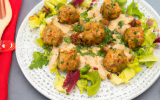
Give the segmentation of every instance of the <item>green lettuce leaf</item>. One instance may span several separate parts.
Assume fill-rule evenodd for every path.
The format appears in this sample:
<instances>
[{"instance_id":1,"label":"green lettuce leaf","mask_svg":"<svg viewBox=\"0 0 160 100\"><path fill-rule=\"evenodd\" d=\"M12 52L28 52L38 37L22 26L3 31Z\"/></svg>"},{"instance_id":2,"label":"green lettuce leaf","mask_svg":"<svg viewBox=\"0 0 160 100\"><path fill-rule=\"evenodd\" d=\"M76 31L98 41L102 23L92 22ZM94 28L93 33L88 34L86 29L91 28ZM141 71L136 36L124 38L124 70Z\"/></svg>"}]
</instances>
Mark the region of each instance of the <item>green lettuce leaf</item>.
<instances>
[{"instance_id":1,"label":"green lettuce leaf","mask_svg":"<svg viewBox=\"0 0 160 100\"><path fill-rule=\"evenodd\" d=\"M45 25L40 25L40 28L39 33L42 38L42 34L45 27Z\"/></svg>"},{"instance_id":2,"label":"green lettuce leaf","mask_svg":"<svg viewBox=\"0 0 160 100\"><path fill-rule=\"evenodd\" d=\"M147 18L144 16L142 16L141 20L140 18L142 28L143 30L148 29L149 26L148 25L146 22L147 22Z\"/></svg>"},{"instance_id":3,"label":"green lettuce leaf","mask_svg":"<svg viewBox=\"0 0 160 100\"><path fill-rule=\"evenodd\" d=\"M61 92L65 93L66 91L66 90L62 88L65 78L66 77L61 76L58 71L58 69L56 69L56 77L54 81L53 82L54 86L56 89L57 90L60 92Z\"/></svg>"},{"instance_id":4,"label":"green lettuce leaf","mask_svg":"<svg viewBox=\"0 0 160 100\"><path fill-rule=\"evenodd\" d=\"M54 68L49 71L51 72L55 72L56 77L54 81L53 82L54 86L56 89L57 90L60 92L61 92L65 93L66 91L66 90L62 88L65 78L66 77L61 76L57 68L57 63L56 63Z\"/></svg>"},{"instance_id":5,"label":"green lettuce leaf","mask_svg":"<svg viewBox=\"0 0 160 100\"><path fill-rule=\"evenodd\" d=\"M39 13L30 17L29 20L30 20L29 25L31 29L38 27L40 27L40 26L42 23L43 19L44 19L46 14L41 12L39 12Z\"/></svg>"},{"instance_id":6,"label":"green lettuce leaf","mask_svg":"<svg viewBox=\"0 0 160 100\"><path fill-rule=\"evenodd\" d=\"M148 47L145 49L141 48L141 50L139 50L139 53L141 53L139 57L138 55L139 59L139 62L142 63L146 64L147 66L147 67L151 68L156 61L159 61L159 57L158 59L157 57L153 55L153 47ZM143 52L142 53L142 51L143 51Z\"/></svg>"},{"instance_id":7,"label":"green lettuce leaf","mask_svg":"<svg viewBox=\"0 0 160 100\"><path fill-rule=\"evenodd\" d=\"M119 76L124 82L129 83L130 83L130 81L128 81L136 75L136 73L133 68L125 68L119 75Z\"/></svg>"},{"instance_id":8,"label":"green lettuce leaf","mask_svg":"<svg viewBox=\"0 0 160 100\"><path fill-rule=\"evenodd\" d=\"M114 84L119 85L122 83L124 83L124 82L121 78L114 74L111 74L111 77L110 82Z\"/></svg>"},{"instance_id":9,"label":"green lettuce leaf","mask_svg":"<svg viewBox=\"0 0 160 100\"><path fill-rule=\"evenodd\" d=\"M101 81L100 76L97 70L96 70L92 72L91 72L86 75L81 75L80 73L80 78L83 79L84 78L92 82L92 85L87 87L87 92L88 96L91 96L96 94L100 87Z\"/></svg>"},{"instance_id":10,"label":"green lettuce leaf","mask_svg":"<svg viewBox=\"0 0 160 100\"><path fill-rule=\"evenodd\" d=\"M43 39L42 38L38 38L37 40L36 38L34 42L40 46L42 48L44 44Z\"/></svg>"},{"instance_id":11,"label":"green lettuce leaf","mask_svg":"<svg viewBox=\"0 0 160 100\"><path fill-rule=\"evenodd\" d=\"M84 79L79 79L76 84L77 84L77 85L81 92L79 93L82 94L83 94L83 90L86 89L87 89L88 83L88 81Z\"/></svg>"},{"instance_id":12,"label":"green lettuce leaf","mask_svg":"<svg viewBox=\"0 0 160 100\"><path fill-rule=\"evenodd\" d=\"M130 68L133 68L136 73L137 73L143 70L140 66L139 64L139 60L137 56L137 54L134 59L130 64L130 62L126 65Z\"/></svg>"},{"instance_id":13,"label":"green lettuce leaf","mask_svg":"<svg viewBox=\"0 0 160 100\"><path fill-rule=\"evenodd\" d=\"M52 15L58 14L57 13L57 9L56 9L54 4L51 2L47 0L44 0L44 5L48 8L49 8L52 13ZM57 4L56 3L56 5L57 5Z\"/></svg>"},{"instance_id":14,"label":"green lettuce leaf","mask_svg":"<svg viewBox=\"0 0 160 100\"><path fill-rule=\"evenodd\" d=\"M68 0L51 0L51 3L55 5L59 4L60 3L66 4Z\"/></svg>"},{"instance_id":15,"label":"green lettuce leaf","mask_svg":"<svg viewBox=\"0 0 160 100\"><path fill-rule=\"evenodd\" d=\"M153 27L148 30L145 30L144 33L145 37L144 35L145 39L143 43L142 46L147 46L147 47L152 45L155 40L156 40L156 36L153 32L154 28Z\"/></svg>"},{"instance_id":16,"label":"green lettuce leaf","mask_svg":"<svg viewBox=\"0 0 160 100\"><path fill-rule=\"evenodd\" d=\"M127 8L127 11L128 15L135 15L139 17L139 18L143 18L141 17L144 16L144 13L140 12L139 8L138 7L138 3L135 3L134 0L133 1Z\"/></svg>"},{"instance_id":17,"label":"green lettuce leaf","mask_svg":"<svg viewBox=\"0 0 160 100\"><path fill-rule=\"evenodd\" d=\"M154 22L153 25L149 28L156 28L158 25L155 19L153 18L149 18Z\"/></svg>"},{"instance_id":18,"label":"green lettuce leaf","mask_svg":"<svg viewBox=\"0 0 160 100\"><path fill-rule=\"evenodd\" d=\"M124 83L130 83L130 81L128 81L136 75L136 74L135 70L132 68L126 68L118 75L120 76L114 75L116 74L111 74L111 77L110 82L117 85Z\"/></svg>"},{"instance_id":19,"label":"green lettuce leaf","mask_svg":"<svg viewBox=\"0 0 160 100\"><path fill-rule=\"evenodd\" d=\"M92 0L84 0L82 4L79 6L83 7L87 7L91 5L90 4L92 3Z\"/></svg>"},{"instance_id":20,"label":"green lettuce leaf","mask_svg":"<svg viewBox=\"0 0 160 100\"><path fill-rule=\"evenodd\" d=\"M55 65L51 70L50 68L50 72L54 73L55 71L56 73L57 67L57 61Z\"/></svg>"}]
</instances>

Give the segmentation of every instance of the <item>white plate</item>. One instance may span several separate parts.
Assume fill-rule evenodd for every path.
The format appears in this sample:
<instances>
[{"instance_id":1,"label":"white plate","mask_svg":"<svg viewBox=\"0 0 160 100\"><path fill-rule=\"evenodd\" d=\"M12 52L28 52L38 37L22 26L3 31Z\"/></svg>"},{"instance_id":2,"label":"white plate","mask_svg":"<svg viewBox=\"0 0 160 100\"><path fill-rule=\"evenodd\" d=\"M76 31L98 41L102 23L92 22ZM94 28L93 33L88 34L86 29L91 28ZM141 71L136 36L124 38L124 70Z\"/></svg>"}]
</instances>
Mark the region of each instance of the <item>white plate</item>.
<instances>
[{"instance_id":1,"label":"white plate","mask_svg":"<svg viewBox=\"0 0 160 100\"><path fill-rule=\"evenodd\" d=\"M71 99L69 100L76 99L86 99L93 98L91 99L119 100L132 99L134 98L142 93L152 85L159 76L160 74L160 61L155 63L155 65L150 69L149 69L145 66L141 67L144 69L139 73L132 79L131 80L129 84L115 85L109 82L108 78L104 81L102 81L100 88L96 95L92 96L93 97L88 97L86 92L85 92L81 95L78 88L76 86L73 90L70 94L71 95L67 95L63 93L58 92L54 87L53 84L53 80L55 79L55 75L50 73L47 66L45 66L41 69L35 70L30 70L29 67L30 64L33 59L32 55L34 51L38 51L43 52L43 51L39 46L34 43L35 38L39 38L39 34L38 29L33 31L30 30L29 26L29 22L28 18L35 13L44 5L43 1L42 1L35 7L34 7L26 17L23 22L19 30L16 41L16 54L19 65L23 73L29 82L41 93L47 97L51 99ZM145 13L146 17L151 17L155 18L158 23L159 27L160 25L160 20L159 16L151 6L143 0L139 0L139 7L141 11ZM154 55L155 53L158 58L160 58L160 51L157 50L159 49L154 49ZM104 0L100 0L100 3L98 4L99 8ZM126 4L130 4L132 0L127 1L131 1Z\"/></svg>"}]
</instances>

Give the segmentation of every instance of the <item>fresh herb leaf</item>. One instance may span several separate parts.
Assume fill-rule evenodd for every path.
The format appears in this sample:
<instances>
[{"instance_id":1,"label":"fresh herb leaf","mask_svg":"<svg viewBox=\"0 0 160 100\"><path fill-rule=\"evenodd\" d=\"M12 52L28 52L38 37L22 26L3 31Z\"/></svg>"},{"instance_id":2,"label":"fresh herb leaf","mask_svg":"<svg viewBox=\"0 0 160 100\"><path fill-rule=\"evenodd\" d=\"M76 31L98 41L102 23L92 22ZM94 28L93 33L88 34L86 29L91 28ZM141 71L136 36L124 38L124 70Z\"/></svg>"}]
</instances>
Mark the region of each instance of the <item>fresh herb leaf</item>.
<instances>
[{"instance_id":1,"label":"fresh herb leaf","mask_svg":"<svg viewBox=\"0 0 160 100\"><path fill-rule=\"evenodd\" d=\"M81 19L82 18L86 18L88 15L87 11L86 11L80 14Z\"/></svg>"},{"instance_id":2,"label":"fresh herb leaf","mask_svg":"<svg viewBox=\"0 0 160 100\"><path fill-rule=\"evenodd\" d=\"M88 18L85 18L84 21L86 23L90 21L90 20L94 18L92 17Z\"/></svg>"},{"instance_id":3,"label":"fresh herb leaf","mask_svg":"<svg viewBox=\"0 0 160 100\"><path fill-rule=\"evenodd\" d=\"M118 25L119 25L121 29L124 24L124 21L119 21Z\"/></svg>"},{"instance_id":4,"label":"fresh herb leaf","mask_svg":"<svg viewBox=\"0 0 160 100\"><path fill-rule=\"evenodd\" d=\"M88 64L83 68L79 68L80 72L82 75L87 74L87 73L89 70L90 69L90 65Z\"/></svg>"},{"instance_id":5,"label":"fresh herb leaf","mask_svg":"<svg viewBox=\"0 0 160 100\"><path fill-rule=\"evenodd\" d=\"M112 33L112 31L107 28L104 28L105 32L105 36L102 43L104 45L108 45L111 40L113 40Z\"/></svg>"},{"instance_id":6,"label":"fresh herb leaf","mask_svg":"<svg viewBox=\"0 0 160 100\"><path fill-rule=\"evenodd\" d=\"M107 52L102 52L102 50L100 50L97 52L97 56L105 57L106 53Z\"/></svg>"},{"instance_id":7,"label":"fresh herb leaf","mask_svg":"<svg viewBox=\"0 0 160 100\"><path fill-rule=\"evenodd\" d=\"M91 49L89 50L88 51L88 55L90 55L94 58L96 55Z\"/></svg>"},{"instance_id":8,"label":"fresh herb leaf","mask_svg":"<svg viewBox=\"0 0 160 100\"><path fill-rule=\"evenodd\" d=\"M73 31L80 33L84 31L84 25L80 26L77 25L77 24L73 27Z\"/></svg>"},{"instance_id":9,"label":"fresh herb leaf","mask_svg":"<svg viewBox=\"0 0 160 100\"><path fill-rule=\"evenodd\" d=\"M59 63L63 65L64 61L62 61Z\"/></svg>"},{"instance_id":10,"label":"fresh herb leaf","mask_svg":"<svg viewBox=\"0 0 160 100\"><path fill-rule=\"evenodd\" d=\"M108 12L109 15L111 15L110 9Z\"/></svg>"},{"instance_id":11,"label":"fresh herb leaf","mask_svg":"<svg viewBox=\"0 0 160 100\"><path fill-rule=\"evenodd\" d=\"M48 54L37 52L33 52L33 56L34 60L32 61L30 66L29 67L30 70L37 69L39 68L42 69L43 65L47 66L49 62L48 58L47 60L48 57L44 55L48 55Z\"/></svg>"},{"instance_id":12,"label":"fresh herb leaf","mask_svg":"<svg viewBox=\"0 0 160 100\"><path fill-rule=\"evenodd\" d=\"M59 55L59 51L58 54L57 59L59 59L60 53Z\"/></svg>"},{"instance_id":13,"label":"fresh herb leaf","mask_svg":"<svg viewBox=\"0 0 160 100\"><path fill-rule=\"evenodd\" d=\"M69 45L71 42L71 40L70 36L68 37L63 37L65 42Z\"/></svg>"},{"instance_id":14,"label":"fresh herb leaf","mask_svg":"<svg viewBox=\"0 0 160 100\"><path fill-rule=\"evenodd\" d=\"M53 45L51 45L44 43L42 47L44 50L48 50L50 53L51 49L52 51Z\"/></svg>"}]
</instances>

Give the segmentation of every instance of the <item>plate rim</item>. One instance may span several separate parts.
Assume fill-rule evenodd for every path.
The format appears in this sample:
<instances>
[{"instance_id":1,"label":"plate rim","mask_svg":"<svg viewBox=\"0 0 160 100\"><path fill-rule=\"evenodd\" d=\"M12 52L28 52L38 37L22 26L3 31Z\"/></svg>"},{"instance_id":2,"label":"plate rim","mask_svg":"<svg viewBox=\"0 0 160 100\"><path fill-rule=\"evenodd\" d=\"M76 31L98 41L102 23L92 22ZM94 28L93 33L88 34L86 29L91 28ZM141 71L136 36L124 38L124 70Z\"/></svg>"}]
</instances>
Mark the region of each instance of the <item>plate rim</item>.
<instances>
[{"instance_id":1,"label":"plate rim","mask_svg":"<svg viewBox=\"0 0 160 100\"><path fill-rule=\"evenodd\" d=\"M25 74L25 70L20 66L20 60L18 58L18 51L17 49L15 50L16 52L15 51L16 55L17 61L20 68L25 77L32 86L39 92L46 97L53 100L54 99L50 96L46 94L48 93L41 91L43 90L39 90L41 89L39 88L35 85L33 81L31 81L29 77L28 77L26 72ZM137 97L143 93L153 85L153 83L155 83L157 79L158 79L160 75L160 70L156 75L149 83L143 90L129 97L125 98L125 100L128 100L133 99ZM16 38L16 43L17 44L18 44L18 37L23 27L23 25L25 22L36 8L37 8L43 4L44 0L42 0L42 1L38 3L35 7L32 8L32 11L31 9L25 18L24 18L18 30L18 32ZM158 13L153 9L151 5L146 2L145 0L140 0L146 4L143 4L149 7L149 8L159 19L160 21L160 17ZM57 99L61 99L59 98L57 97ZM16 45L16 49L17 48L17 45ZM160 25L158 26L159 28L160 26Z\"/></svg>"}]
</instances>

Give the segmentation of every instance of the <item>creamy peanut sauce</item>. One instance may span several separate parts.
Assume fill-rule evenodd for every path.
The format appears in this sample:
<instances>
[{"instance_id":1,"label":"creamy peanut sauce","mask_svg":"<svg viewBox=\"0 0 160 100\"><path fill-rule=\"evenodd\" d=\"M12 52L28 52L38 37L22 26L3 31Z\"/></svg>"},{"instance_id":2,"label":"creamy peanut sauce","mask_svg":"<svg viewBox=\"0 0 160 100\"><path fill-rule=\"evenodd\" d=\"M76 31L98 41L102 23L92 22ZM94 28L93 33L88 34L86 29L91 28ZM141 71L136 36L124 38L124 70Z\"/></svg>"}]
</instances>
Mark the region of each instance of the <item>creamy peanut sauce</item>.
<instances>
[{"instance_id":1,"label":"creamy peanut sauce","mask_svg":"<svg viewBox=\"0 0 160 100\"><path fill-rule=\"evenodd\" d=\"M53 19L52 23L56 26L60 28L63 32L63 33L67 34L70 30L71 29L71 25L66 24L62 24L58 22L58 18L57 17Z\"/></svg>"},{"instance_id":2,"label":"creamy peanut sauce","mask_svg":"<svg viewBox=\"0 0 160 100\"><path fill-rule=\"evenodd\" d=\"M93 10L89 10L88 13L88 17L87 18L93 17L94 18L89 21L98 21L103 19L102 14L100 12L100 8L98 7L94 7Z\"/></svg>"},{"instance_id":3,"label":"creamy peanut sauce","mask_svg":"<svg viewBox=\"0 0 160 100\"><path fill-rule=\"evenodd\" d=\"M128 17L124 15L126 14L120 14L120 16L118 18L111 21L110 22L108 28L113 31L114 29L118 29L120 27L118 25L119 21L124 21L124 25L122 26L121 30L120 30L122 34L123 34L126 29L130 27L132 27L128 24L135 18L132 16L128 16Z\"/></svg>"},{"instance_id":4,"label":"creamy peanut sauce","mask_svg":"<svg viewBox=\"0 0 160 100\"><path fill-rule=\"evenodd\" d=\"M107 78L107 74L111 74L104 68L103 63L103 57L98 56L94 57L90 56L92 55L81 56L81 54L79 53L76 54L80 56L80 62L79 67L82 68L86 66L84 65L90 64L91 68L89 71L93 71L95 66L97 69L98 67L98 71L102 80L105 80ZM127 17L123 14L121 14L118 18L110 22L109 27L110 30L113 30L119 28L118 23L120 23L118 22L122 20L126 23L124 24L121 30L124 34L125 29L131 27L128 23L130 23L133 19L133 17ZM58 53L60 49L70 49L76 46L73 44L68 45L63 39L63 41L59 47L53 47L52 54L49 64L49 69L52 69L55 65L57 61ZM100 12L100 8L96 7L92 10L88 11L88 17L93 17L95 18L90 21L98 21L102 19L104 19L103 18ZM72 34L67 34L70 30L71 29L71 25L63 24L59 23L57 18L56 18L51 22L58 27L65 33L70 36ZM114 48L116 48L122 50L124 50L125 55L129 58L133 57L132 56L129 52L130 49L121 44L120 45L118 39L116 45L111 46ZM85 12L88 9L84 8L77 8L78 12L81 13ZM97 53L98 49L99 50L101 49L97 47L94 47L93 45L92 50L94 53ZM87 50L83 50L80 52L87 52ZM111 47L110 45L109 47Z\"/></svg>"}]
</instances>

